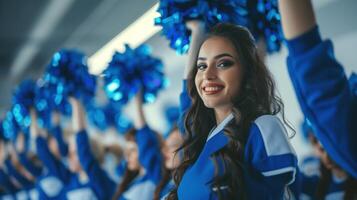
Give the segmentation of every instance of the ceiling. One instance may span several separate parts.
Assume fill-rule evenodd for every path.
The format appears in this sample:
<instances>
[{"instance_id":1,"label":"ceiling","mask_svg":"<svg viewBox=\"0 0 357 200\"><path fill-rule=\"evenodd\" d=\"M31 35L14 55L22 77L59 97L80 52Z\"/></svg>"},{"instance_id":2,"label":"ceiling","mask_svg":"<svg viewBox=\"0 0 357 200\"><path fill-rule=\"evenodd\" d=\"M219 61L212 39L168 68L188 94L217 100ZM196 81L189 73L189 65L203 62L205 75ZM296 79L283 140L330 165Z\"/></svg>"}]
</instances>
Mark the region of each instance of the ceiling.
<instances>
[{"instance_id":1,"label":"ceiling","mask_svg":"<svg viewBox=\"0 0 357 200\"><path fill-rule=\"evenodd\" d=\"M0 0L0 89L1 93L0 104L0 110L2 114L10 105L11 99L11 92L18 82L26 78L38 78L41 74L54 52L62 48L77 48L89 55L91 55L145 12L154 5L158 1L152 0L52 0L10 0Z\"/></svg>"}]
</instances>

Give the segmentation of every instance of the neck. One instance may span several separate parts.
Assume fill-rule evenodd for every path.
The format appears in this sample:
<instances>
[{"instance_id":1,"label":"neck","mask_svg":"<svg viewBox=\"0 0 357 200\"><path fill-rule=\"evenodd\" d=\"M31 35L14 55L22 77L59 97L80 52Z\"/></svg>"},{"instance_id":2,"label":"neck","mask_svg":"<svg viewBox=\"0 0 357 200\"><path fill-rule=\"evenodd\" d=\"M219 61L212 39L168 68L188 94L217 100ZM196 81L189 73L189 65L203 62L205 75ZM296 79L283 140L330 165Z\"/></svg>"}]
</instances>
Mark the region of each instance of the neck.
<instances>
[{"instance_id":1,"label":"neck","mask_svg":"<svg viewBox=\"0 0 357 200\"><path fill-rule=\"evenodd\" d=\"M214 109L215 114L216 122L217 125L221 123L228 115L232 113L232 107L230 106L225 106L227 107L222 107Z\"/></svg>"}]
</instances>

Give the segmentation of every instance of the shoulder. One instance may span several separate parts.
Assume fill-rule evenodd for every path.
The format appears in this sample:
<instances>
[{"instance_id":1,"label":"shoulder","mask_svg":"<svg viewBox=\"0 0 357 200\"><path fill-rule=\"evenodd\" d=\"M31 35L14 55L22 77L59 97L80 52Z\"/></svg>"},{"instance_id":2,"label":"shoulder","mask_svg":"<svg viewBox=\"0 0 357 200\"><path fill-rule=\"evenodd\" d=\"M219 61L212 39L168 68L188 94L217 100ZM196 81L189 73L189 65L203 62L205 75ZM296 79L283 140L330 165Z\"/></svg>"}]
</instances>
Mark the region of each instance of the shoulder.
<instances>
[{"instance_id":1,"label":"shoulder","mask_svg":"<svg viewBox=\"0 0 357 200\"><path fill-rule=\"evenodd\" d=\"M281 121L277 116L273 115L264 115L257 118L254 122L250 130L249 142L258 143L255 145L263 145L266 152L268 156L284 154L294 152L294 151L290 144L288 140L287 133L286 129Z\"/></svg>"}]
</instances>

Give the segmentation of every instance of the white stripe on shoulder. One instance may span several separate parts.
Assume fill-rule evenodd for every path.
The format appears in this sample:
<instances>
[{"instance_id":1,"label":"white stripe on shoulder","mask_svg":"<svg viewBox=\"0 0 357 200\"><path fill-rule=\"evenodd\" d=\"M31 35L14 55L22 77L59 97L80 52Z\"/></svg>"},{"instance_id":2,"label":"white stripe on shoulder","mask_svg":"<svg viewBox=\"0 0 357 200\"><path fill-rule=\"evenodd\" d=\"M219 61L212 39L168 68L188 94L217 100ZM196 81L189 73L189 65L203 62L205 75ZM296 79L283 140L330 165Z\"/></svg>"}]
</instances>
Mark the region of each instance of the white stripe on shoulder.
<instances>
[{"instance_id":1,"label":"white stripe on shoulder","mask_svg":"<svg viewBox=\"0 0 357 200\"><path fill-rule=\"evenodd\" d=\"M280 155L291 153L295 154L295 152L287 138L287 132L285 128L278 117L273 115L265 115L258 117L255 121L255 123L258 127L263 140L267 156L271 156Z\"/></svg>"},{"instance_id":2,"label":"white stripe on shoulder","mask_svg":"<svg viewBox=\"0 0 357 200\"><path fill-rule=\"evenodd\" d=\"M283 168L275 170L264 172L262 172L263 176L267 176L266 177L270 176L274 176L280 174L286 173L289 172L293 172L293 174L292 179L286 184L289 185L295 181L296 172L296 168L294 167L286 167L284 168Z\"/></svg>"}]
</instances>

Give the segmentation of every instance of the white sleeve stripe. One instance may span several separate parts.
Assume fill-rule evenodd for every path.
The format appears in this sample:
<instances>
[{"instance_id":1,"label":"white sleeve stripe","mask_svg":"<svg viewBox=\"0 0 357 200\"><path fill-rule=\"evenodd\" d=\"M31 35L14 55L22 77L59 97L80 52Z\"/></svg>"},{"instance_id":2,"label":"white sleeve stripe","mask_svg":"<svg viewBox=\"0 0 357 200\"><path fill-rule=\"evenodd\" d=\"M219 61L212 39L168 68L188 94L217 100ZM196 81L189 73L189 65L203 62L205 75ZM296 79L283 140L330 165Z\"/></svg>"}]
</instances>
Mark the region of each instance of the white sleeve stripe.
<instances>
[{"instance_id":1,"label":"white sleeve stripe","mask_svg":"<svg viewBox=\"0 0 357 200\"><path fill-rule=\"evenodd\" d=\"M287 138L287 133L285 128L281 122L278 117L271 115L263 115L256 119L255 122L260 132L261 137L262 137L267 156L281 155L285 154L292 153L295 155L295 153Z\"/></svg>"},{"instance_id":2,"label":"white sleeve stripe","mask_svg":"<svg viewBox=\"0 0 357 200\"><path fill-rule=\"evenodd\" d=\"M294 182L296 173L296 168L294 167L286 167L284 168L283 168L275 170L270 171L262 172L263 175L267 177L269 176L273 176L281 174L288 172L293 172L293 175L292 180L289 181L287 185L289 185Z\"/></svg>"}]
</instances>

